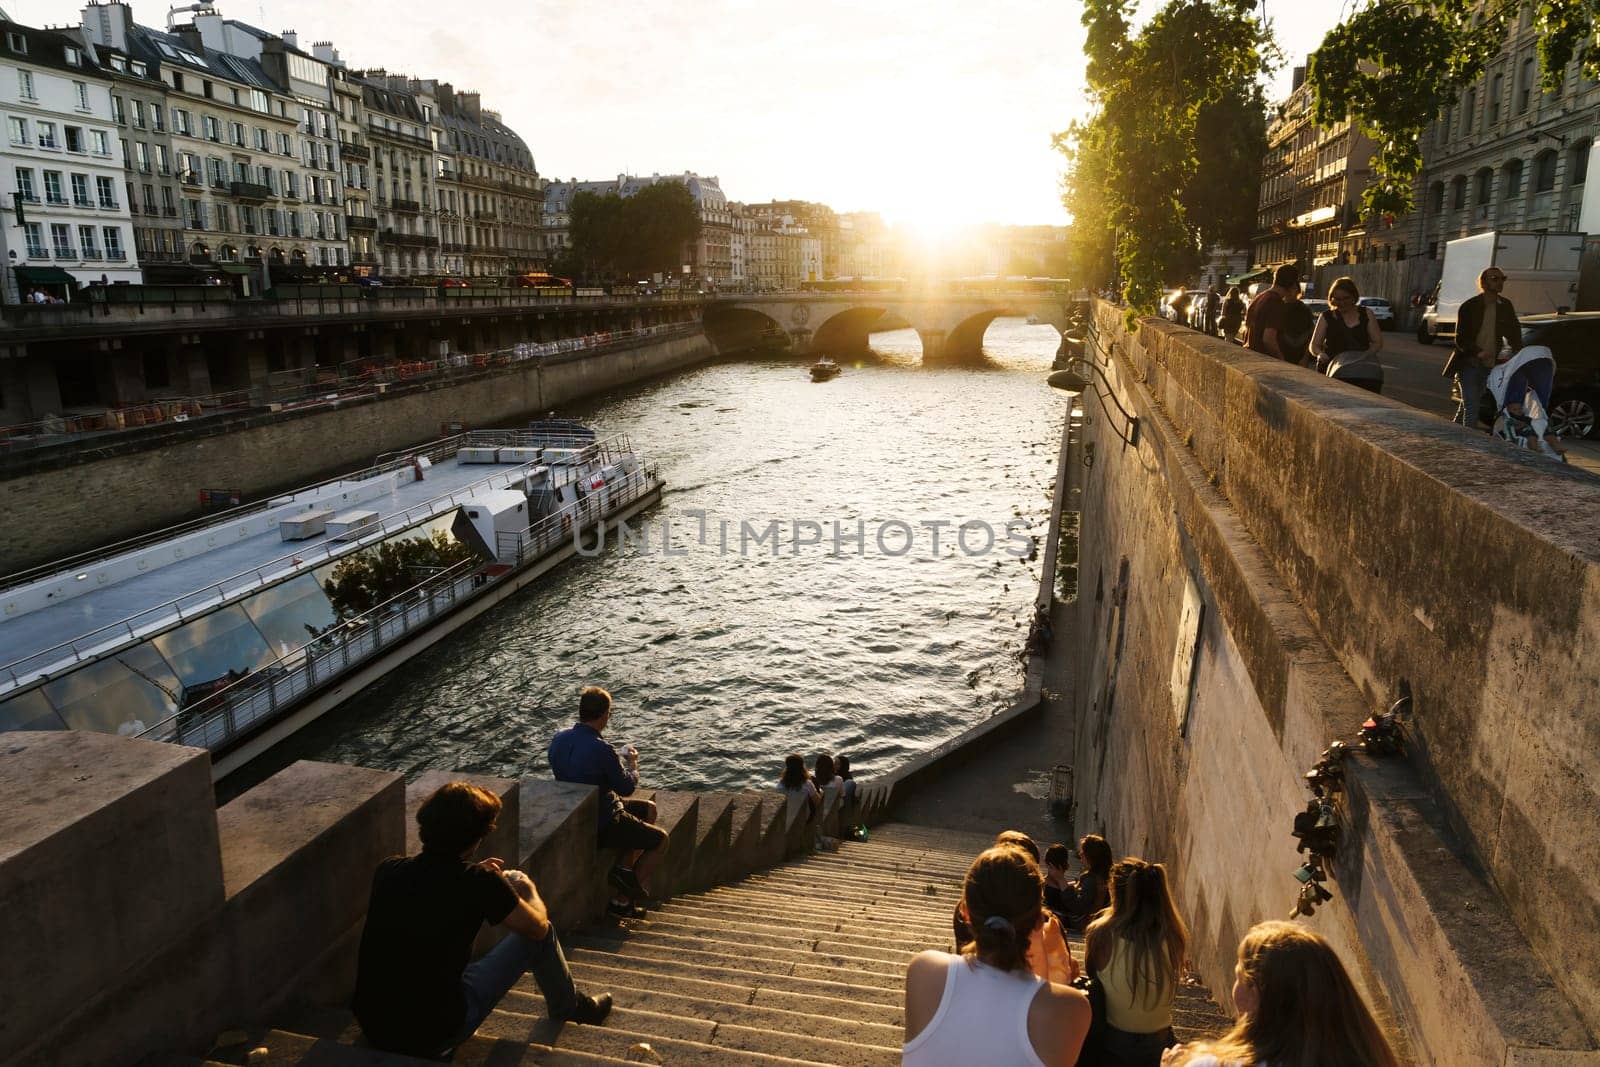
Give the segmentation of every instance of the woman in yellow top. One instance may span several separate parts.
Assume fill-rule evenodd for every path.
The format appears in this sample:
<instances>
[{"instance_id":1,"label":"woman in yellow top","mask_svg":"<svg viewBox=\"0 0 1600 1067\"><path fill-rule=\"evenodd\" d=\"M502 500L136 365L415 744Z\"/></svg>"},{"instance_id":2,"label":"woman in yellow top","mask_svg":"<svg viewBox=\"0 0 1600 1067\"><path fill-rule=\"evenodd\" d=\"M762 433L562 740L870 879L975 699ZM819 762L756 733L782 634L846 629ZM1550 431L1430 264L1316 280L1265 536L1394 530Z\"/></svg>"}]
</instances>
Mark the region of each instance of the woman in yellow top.
<instances>
[{"instance_id":1,"label":"woman in yellow top","mask_svg":"<svg viewBox=\"0 0 1600 1067\"><path fill-rule=\"evenodd\" d=\"M1171 897L1164 866L1129 857L1112 866L1109 885L1110 906L1086 931L1086 960L1090 974L1096 977L1105 991L1107 1024L1099 1062L1104 1067L1159 1067L1163 1051L1177 1042L1172 1030L1172 1008L1186 950L1187 931Z\"/></svg>"}]
</instances>

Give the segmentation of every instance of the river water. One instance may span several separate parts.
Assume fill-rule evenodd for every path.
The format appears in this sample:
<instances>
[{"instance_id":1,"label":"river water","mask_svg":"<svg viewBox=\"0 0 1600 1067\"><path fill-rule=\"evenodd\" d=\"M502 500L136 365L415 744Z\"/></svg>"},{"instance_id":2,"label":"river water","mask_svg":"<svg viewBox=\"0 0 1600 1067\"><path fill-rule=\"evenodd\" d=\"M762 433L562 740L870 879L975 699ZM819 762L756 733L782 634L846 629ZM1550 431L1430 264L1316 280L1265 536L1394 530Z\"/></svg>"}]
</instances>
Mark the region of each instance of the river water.
<instances>
[{"instance_id":1,"label":"river water","mask_svg":"<svg viewBox=\"0 0 1600 1067\"><path fill-rule=\"evenodd\" d=\"M437 767L511 776L548 773L544 752L551 735L574 719L578 688L593 683L611 690L616 705L609 737L638 745L645 784L666 788L746 788L770 785L789 751L847 753L859 777L880 773L1007 706L1022 688L1019 654L1037 591L1040 565L1020 538L1043 540L1065 398L1044 383L1059 338L1053 328L1001 318L988 329L982 366L925 368L913 330L872 334L872 354L827 384L810 383L802 360L721 362L559 412L588 420L602 432L626 432L666 479L663 503L642 518L650 548L612 546L599 558L574 560L284 743L243 775L253 779L298 757L417 773ZM774 519L783 530L777 541L753 542ZM944 520L935 554L929 523Z\"/></svg>"}]
</instances>

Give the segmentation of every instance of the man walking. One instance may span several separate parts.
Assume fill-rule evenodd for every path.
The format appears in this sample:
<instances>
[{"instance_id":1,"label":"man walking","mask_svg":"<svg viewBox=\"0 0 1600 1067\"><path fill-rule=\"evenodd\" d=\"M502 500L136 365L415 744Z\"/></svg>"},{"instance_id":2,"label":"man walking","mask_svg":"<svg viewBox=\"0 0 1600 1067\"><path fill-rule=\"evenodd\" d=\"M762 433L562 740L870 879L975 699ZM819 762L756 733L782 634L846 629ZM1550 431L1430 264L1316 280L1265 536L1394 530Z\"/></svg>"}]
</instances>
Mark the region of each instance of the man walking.
<instances>
[{"instance_id":1,"label":"man walking","mask_svg":"<svg viewBox=\"0 0 1600 1067\"><path fill-rule=\"evenodd\" d=\"M1222 305L1222 296L1214 281L1209 287L1205 298L1204 331L1208 336L1216 336Z\"/></svg>"},{"instance_id":2,"label":"man walking","mask_svg":"<svg viewBox=\"0 0 1600 1067\"><path fill-rule=\"evenodd\" d=\"M1276 268L1273 285L1255 297L1250 304L1246 313L1247 349L1278 359L1295 362L1295 358L1289 353L1284 332L1286 310L1288 301L1297 297L1300 290L1300 278L1297 267L1290 263Z\"/></svg>"},{"instance_id":3,"label":"man walking","mask_svg":"<svg viewBox=\"0 0 1600 1067\"><path fill-rule=\"evenodd\" d=\"M656 824L656 806L649 800L626 800L638 786L638 750L627 745L625 758L601 736L611 720L612 702L608 691L592 685L581 690L577 723L555 735L546 753L556 780L594 786L600 789L598 847L617 849L619 858L607 879L616 892L607 910L618 917L639 917L643 912L634 903L649 898L645 884L661 858L661 851L668 834Z\"/></svg>"},{"instance_id":4,"label":"man walking","mask_svg":"<svg viewBox=\"0 0 1600 1067\"><path fill-rule=\"evenodd\" d=\"M1490 371L1494 368L1503 343L1510 346L1513 354L1522 347L1520 323L1511 302L1501 295L1506 280L1502 268L1490 267L1480 273L1478 281L1479 294L1463 302L1459 307L1454 343L1442 373L1456 376L1461 396L1460 407L1453 420L1469 428L1477 428L1479 407Z\"/></svg>"},{"instance_id":5,"label":"man walking","mask_svg":"<svg viewBox=\"0 0 1600 1067\"><path fill-rule=\"evenodd\" d=\"M494 828L502 804L498 797L485 789L460 781L443 785L424 801L416 816L423 848L419 856L385 859L375 876L361 941L353 1009L368 1041L378 1049L425 1058L441 1057L469 1038L521 975L531 969L553 1020L590 1024L602 1023L611 1008L611 994L593 997L577 992L555 931L533 881L519 871L505 871L502 859L490 858L473 863L472 856ZM479 960L469 964L472 944L483 922L505 926L510 934Z\"/></svg>"}]
</instances>

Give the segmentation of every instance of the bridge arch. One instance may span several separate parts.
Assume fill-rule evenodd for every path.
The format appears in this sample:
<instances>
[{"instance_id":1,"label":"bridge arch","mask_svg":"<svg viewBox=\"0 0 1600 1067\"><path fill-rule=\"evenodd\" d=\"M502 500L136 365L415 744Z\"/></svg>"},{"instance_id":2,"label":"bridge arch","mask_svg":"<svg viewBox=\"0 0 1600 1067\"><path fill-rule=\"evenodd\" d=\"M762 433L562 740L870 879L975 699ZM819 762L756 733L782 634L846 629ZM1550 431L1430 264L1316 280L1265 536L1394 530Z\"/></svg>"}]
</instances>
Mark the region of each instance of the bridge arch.
<instances>
[{"instance_id":1,"label":"bridge arch","mask_svg":"<svg viewBox=\"0 0 1600 1067\"><path fill-rule=\"evenodd\" d=\"M775 351L791 349L794 340L778 319L764 310L750 307L712 304L706 307L702 321L705 334L719 354L748 349Z\"/></svg>"},{"instance_id":2,"label":"bridge arch","mask_svg":"<svg viewBox=\"0 0 1600 1067\"><path fill-rule=\"evenodd\" d=\"M815 326L811 337L812 349L825 354L856 355L865 354L869 346L869 334L873 325L884 316L885 307L871 305L847 308L833 312Z\"/></svg>"}]
</instances>

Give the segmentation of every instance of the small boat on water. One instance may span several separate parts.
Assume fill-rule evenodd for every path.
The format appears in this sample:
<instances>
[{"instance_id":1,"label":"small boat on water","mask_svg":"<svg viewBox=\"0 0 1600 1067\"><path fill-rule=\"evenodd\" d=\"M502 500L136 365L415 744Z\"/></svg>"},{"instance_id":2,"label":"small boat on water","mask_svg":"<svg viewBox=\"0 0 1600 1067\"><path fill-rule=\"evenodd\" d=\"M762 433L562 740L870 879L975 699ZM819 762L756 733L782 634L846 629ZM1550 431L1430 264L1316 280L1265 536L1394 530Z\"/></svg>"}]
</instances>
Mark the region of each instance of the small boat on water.
<instances>
[{"instance_id":1,"label":"small boat on water","mask_svg":"<svg viewBox=\"0 0 1600 1067\"><path fill-rule=\"evenodd\" d=\"M581 550L600 526L616 524L659 500L663 481L624 435L601 437L582 423L547 419L520 430L474 430L381 457L370 467L303 489L0 579L0 730L76 728L208 748L218 780Z\"/></svg>"},{"instance_id":2,"label":"small boat on water","mask_svg":"<svg viewBox=\"0 0 1600 1067\"><path fill-rule=\"evenodd\" d=\"M842 373L842 368L828 357L821 357L810 369L810 376L813 382L821 382L830 380Z\"/></svg>"}]
</instances>

